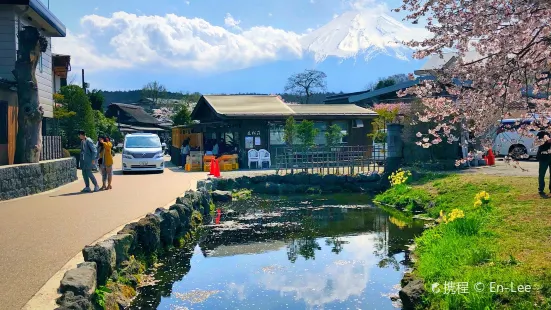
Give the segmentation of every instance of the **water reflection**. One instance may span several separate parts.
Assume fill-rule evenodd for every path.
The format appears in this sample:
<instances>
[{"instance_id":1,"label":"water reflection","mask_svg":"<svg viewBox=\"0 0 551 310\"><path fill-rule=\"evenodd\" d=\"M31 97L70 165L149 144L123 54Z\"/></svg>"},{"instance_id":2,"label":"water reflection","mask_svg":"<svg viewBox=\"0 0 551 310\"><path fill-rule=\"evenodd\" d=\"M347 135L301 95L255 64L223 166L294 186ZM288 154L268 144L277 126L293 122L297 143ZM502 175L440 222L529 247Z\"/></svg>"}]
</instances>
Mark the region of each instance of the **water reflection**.
<instances>
[{"instance_id":1,"label":"water reflection","mask_svg":"<svg viewBox=\"0 0 551 310\"><path fill-rule=\"evenodd\" d=\"M194 249L175 250L160 260L163 264L157 272L158 286L142 288L131 309L245 309L392 309L392 305L386 294L392 291L409 261L406 249L412 238L422 230L422 225L412 225L391 220L388 214L379 209L368 207L327 206L327 201L310 201L301 204L302 208L293 208L299 203L293 202L272 209L266 201L262 206L262 212L223 212L218 218L220 224L208 226Z\"/></svg>"}]
</instances>

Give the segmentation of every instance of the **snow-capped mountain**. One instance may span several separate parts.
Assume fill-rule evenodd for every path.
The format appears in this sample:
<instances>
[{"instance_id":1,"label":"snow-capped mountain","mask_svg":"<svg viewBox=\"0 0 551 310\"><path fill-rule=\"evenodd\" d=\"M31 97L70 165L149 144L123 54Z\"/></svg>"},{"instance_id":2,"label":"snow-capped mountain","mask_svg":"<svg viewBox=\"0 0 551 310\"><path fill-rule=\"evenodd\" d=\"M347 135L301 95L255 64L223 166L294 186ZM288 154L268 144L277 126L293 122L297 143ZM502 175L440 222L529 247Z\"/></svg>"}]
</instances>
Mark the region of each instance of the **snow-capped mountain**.
<instances>
[{"instance_id":1,"label":"snow-capped mountain","mask_svg":"<svg viewBox=\"0 0 551 310\"><path fill-rule=\"evenodd\" d=\"M336 17L330 22L306 35L301 38L301 43L305 51L313 53L317 62L321 62L329 56L334 56L343 59L363 56L367 61L378 55L383 54L407 61L413 50L403 45L402 42L414 39L418 40L427 36L427 31L423 28L413 28L407 27L392 17L378 10L359 10L346 12Z\"/></svg>"}]
</instances>

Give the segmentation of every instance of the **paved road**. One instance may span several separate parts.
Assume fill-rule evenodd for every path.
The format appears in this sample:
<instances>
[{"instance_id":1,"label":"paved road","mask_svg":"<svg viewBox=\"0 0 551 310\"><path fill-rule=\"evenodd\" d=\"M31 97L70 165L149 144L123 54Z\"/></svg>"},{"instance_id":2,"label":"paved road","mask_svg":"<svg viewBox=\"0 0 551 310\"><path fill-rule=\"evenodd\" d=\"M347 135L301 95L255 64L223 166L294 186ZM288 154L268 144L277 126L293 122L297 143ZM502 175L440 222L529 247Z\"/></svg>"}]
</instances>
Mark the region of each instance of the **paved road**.
<instances>
[{"instance_id":1,"label":"paved road","mask_svg":"<svg viewBox=\"0 0 551 310\"><path fill-rule=\"evenodd\" d=\"M462 171L465 173L476 173L493 175L504 176L531 177L538 177L538 162L533 160L520 161L520 162L516 164L512 162L506 164L502 159L498 159L495 166L489 167L488 166L470 169Z\"/></svg>"},{"instance_id":2,"label":"paved road","mask_svg":"<svg viewBox=\"0 0 551 310\"><path fill-rule=\"evenodd\" d=\"M121 175L119 171L115 171L113 190L88 194L79 194L84 185L80 180L52 192L0 203L0 309L19 309L60 269L86 245L95 241L114 229L169 203L190 188L191 184L195 185L196 180L204 178L207 173L185 173L173 168L166 168L164 174ZM120 158L115 159L115 170L120 164Z\"/></svg>"}]
</instances>

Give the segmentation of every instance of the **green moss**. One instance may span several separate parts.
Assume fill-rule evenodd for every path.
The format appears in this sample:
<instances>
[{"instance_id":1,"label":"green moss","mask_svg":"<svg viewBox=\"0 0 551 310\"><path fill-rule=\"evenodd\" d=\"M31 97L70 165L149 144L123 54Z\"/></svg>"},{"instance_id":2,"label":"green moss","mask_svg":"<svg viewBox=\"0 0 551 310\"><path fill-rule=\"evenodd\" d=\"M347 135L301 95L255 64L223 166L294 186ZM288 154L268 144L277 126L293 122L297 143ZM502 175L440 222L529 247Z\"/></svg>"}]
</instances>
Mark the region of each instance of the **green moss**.
<instances>
[{"instance_id":1,"label":"green moss","mask_svg":"<svg viewBox=\"0 0 551 310\"><path fill-rule=\"evenodd\" d=\"M232 199L235 200L248 200L252 198L252 191L248 189L243 189L236 191L232 192Z\"/></svg>"},{"instance_id":2,"label":"green moss","mask_svg":"<svg viewBox=\"0 0 551 310\"><path fill-rule=\"evenodd\" d=\"M191 224L192 230L196 230L202 223L203 218L201 213L199 211L195 210L192 213L190 223L191 221Z\"/></svg>"},{"instance_id":3,"label":"green moss","mask_svg":"<svg viewBox=\"0 0 551 310\"><path fill-rule=\"evenodd\" d=\"M434 199L427 191L403 184L395 186L388 190L376 196L374 201L385 205L389 205L408 213L417 212L426 212L430 205L430 204Z\"/></svg>"}]
</instances>

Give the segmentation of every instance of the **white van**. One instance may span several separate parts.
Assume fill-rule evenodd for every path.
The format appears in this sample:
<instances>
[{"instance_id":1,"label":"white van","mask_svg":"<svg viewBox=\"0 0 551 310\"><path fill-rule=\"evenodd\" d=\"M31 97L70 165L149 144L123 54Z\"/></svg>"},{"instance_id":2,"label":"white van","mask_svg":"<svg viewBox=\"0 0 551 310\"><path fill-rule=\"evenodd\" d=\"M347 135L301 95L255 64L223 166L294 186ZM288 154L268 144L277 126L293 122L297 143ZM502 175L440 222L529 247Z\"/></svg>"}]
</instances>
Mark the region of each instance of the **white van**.
<instances>
[{"instance_id":1,"label":"white van","mask_svg":"<svg viewBox=\"0 0 551 310\"><path fill-rule=\"evenodd\" d=\"M537 154L538 147L534 145L535 140L537 136L538 131L532 131L532 136L521 136L516 130L523 124L530 124L531 120L523 120L522 123L520 119L505 119L501 121L496 133L496 136L493 143L493 151L496 156L510 156L515 159L527 159L531 157L535 157Z\"/></svg>"},{"instance_id":2,"label":"white van","mask_svg":"<svg viewBox=\"0 0 551 310\"><path fill-rule=\"evenodd\" d=\"M122 169L123 173L134 171L153 171L164 172L164 156L160 140L157 134L141 133L137 133L135 134L127 134L124 141L122 159Z\"/></svg>"}]
</instances>

